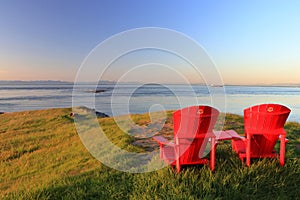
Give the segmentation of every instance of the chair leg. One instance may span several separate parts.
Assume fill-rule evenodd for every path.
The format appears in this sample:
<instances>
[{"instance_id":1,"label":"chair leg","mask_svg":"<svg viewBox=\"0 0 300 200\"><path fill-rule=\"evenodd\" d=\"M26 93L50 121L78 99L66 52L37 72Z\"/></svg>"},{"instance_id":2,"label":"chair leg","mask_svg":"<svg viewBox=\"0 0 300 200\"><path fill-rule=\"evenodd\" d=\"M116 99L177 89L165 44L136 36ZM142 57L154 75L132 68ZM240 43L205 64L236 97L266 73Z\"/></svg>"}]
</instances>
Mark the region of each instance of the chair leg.
<instances>
[{"instance_id":1,"label":"chair leg","mask_svg":"<svg viewBox=\"0 0 300 200\"><path fill-rule=\"evenodd\" d=\"M163 159L164 155L163 154L163 146L164 145L160 144L160 159Z\"/></svg>"},{"instance_id":2,"label":"chair leg","mask_svg":"<svg viewBox=\"0 0 300 200\"><path fill-rule=\"evenodd\" d=\"M284 166L285 160L285 135L281 135L280 144L280 165L283 166Z\"/></svg>"},{"instance_id":3,"label":"chair leg","mask_svg":"<svg viewBox=\"0 0 300 200\"><path fill-rule=\"evenodd\" d=\"M176 146L175 148L175 152L176 166L177 173L180 173L181 169L180 164L180 156L179 147Z\"/></svg>"},{"instance_id":4,"label":"chair leg","mask_svg":"<svg viewBox=\"0 0 300 200\"><path fill-rule=\"evenodd\" d=\"M251 137L248 133L246 143L246 164L249 168L250 165L250 161L251 151Z\"/></svg>"},{"instance_id":5,"label":"chair leg","mask_svg":"<svg viewBox=\"0 0 300 200\"><path fill-rule=\"evenodd\" d=\"M176 161L176 167L177 173L180 173L181 169L179 159L179 157Z\"/></svg>"},{"instance_id":6,"label":"chair leg","mask_svg":"<svg viewBox=\"0 0 300 200\"><path fill-rule=\"evenodd\" d=\"M210 160L210 167L211 171L214 171L215 169L215 162L216 156L215 158L216 152L216 148L217 144L215 142L215 138L211 138L211 145Z\"/></svg>"}]
</instances>

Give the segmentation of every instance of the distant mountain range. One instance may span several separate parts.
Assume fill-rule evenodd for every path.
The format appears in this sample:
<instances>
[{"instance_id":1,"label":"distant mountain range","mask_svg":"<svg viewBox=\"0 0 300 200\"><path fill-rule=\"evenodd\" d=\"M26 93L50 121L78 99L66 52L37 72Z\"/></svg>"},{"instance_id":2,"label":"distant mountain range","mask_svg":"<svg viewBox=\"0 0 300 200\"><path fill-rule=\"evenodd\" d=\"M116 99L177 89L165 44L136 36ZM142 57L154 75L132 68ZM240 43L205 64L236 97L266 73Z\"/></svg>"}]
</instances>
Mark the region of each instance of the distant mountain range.
<instances>
[{"instance_id":1,"label":"distant mountain range","mask_svg":"<svg viewBox=\"0 0 300 200\"><path fill-rule=\"evenodd\" d=\"M73 84L72 82L60 81L54 81L50 80L44 81L45 80L29 81L19 81L21 80L12 81L0 80L0 84L6 84L4 85L8 84L12 84L29 85L33 84L44 85L50 85L48 84L54 85L69 84Z\"/></svg>"},{"instance_id":2,"label":"distant mountain range","mask_svg":"<svg viewBox=\"0 0 300 200\"><path fill-rule=\"evenodd\" d=\"M37 85L72 85L75 83L74 82L51 80L44 80L26 81L16 80L10 81L4 80L0 80L0 85L7 85L11 84L20 85L32 85L30 84ZM274 83L272 84L240 84L242 85L236 84L224 84L224 86L249 86L249 87L253 86L272 87L277 87L275 86L282 87L300 87L300 83ZM101 84L116 84L116 82L112 81L107 81L106 80L98 82ZM118 84L143 84L143 83L137 82L123 82L121 83ZM93 82L80 82L80 84L96 84ZM203 84L193 84L196 85L206 85L202 83ZM216 87L215 85L211 85L211 86ZM164 84L169 84L167 83L161 83ZM148 83L144 83L145 84L150 84ZM168 83L171 84L173 83ZM181 83L176 83L179 84Z\"/></svg>"}]
</instances>

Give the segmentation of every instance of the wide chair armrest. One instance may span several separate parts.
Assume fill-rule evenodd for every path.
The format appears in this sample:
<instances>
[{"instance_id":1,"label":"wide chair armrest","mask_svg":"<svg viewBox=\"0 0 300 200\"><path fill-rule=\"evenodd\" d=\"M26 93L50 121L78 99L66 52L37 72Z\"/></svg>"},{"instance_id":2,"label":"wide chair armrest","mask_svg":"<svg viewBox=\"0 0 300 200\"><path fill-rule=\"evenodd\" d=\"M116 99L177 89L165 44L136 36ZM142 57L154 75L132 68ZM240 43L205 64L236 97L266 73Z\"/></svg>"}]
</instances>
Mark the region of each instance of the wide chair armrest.
<instances>
[{"instance_id":1,"label":"wide chair armrest","mask_svg":"<svg viewBox=\"0 0 300 200\"><path fill-rule=\"evenodd\" d=\"M170 141L169 141L165 138L162 136L154 136L153 139L154 140L160 144L160 145L175 146L174 142Z\"/></svg>"},{"instance_id":2,"label":"wide chair armrest","mask_svg":"<svg viewBox=\"0 0 300 200\"><path fill-rule=\"evenodd\" d=\"M246 138L242 136L241 136L233 130L226 130L225 132L231 136L232 138L236 139L240 139L244 140Z\"/></svg>"},{"instance_id":3,"label":"wide chair armrest","mask_svg":"<svg viewBox=\"0 0 300 200\"><path fill-rule=\"evenodd\" d=\"M242 136L241 136L233 130L228 130L224 131L214 131L214 135L216 136L217 141L222 140L228 140L235 139L244 140L245 142L246 138Z\"/></svg>"}]
</instances>

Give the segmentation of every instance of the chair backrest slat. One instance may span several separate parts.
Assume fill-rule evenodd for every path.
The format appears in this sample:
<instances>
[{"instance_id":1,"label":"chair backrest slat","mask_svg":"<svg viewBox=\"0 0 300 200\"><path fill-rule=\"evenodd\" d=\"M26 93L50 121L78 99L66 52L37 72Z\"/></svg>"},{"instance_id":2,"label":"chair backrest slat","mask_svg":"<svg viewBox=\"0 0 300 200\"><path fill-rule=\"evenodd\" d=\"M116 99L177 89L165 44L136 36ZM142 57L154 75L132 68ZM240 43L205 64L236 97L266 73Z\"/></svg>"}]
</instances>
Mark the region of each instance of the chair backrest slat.
<instances>
[{"instance_id":1,"label":"chair backrest slat","mask_svg":"<svg viewBox=\"0 0 300 200\"><path fill-rule=\"evenodd\" d=\"M177 111L173 113L174 131L174 137L183 138L191 138L200 137L208 133L211 133L217 120L219 114L218 110L209 106L193 106L191 107L184 108L181 110L177 110Z\"/></svg>"},{"instance_id":2,"label":"chair backrest slat","mask_svg":"<svg viewBox=\"0 0 300 200\"><path fill-rule=\"evenodd\" d=\"M282 129L289 115L290 111L290 109L284 106L277 104L262 104L255 106L251 107L244 110L244 118L245 132L246 134L251 133L259 134L261 131L261 134L267 134L265 133L274 134L278 134L273 130Z\"/></svg>"}]
</instances>

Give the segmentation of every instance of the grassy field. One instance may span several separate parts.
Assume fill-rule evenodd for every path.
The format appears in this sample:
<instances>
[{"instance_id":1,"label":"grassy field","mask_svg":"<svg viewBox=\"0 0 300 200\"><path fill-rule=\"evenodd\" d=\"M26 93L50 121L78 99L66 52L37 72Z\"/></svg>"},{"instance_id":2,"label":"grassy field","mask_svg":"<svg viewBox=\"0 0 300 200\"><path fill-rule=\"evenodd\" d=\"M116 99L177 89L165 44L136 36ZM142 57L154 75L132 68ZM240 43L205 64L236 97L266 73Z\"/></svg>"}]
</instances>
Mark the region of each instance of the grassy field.
<instances>
[{"instance_id":1,"label":"grassy field","mask_svg":"<svg viewBox=\"0 0 300 200\"><path fill-rule=\"evenodd\" d=\"M217 155L216 170L213 174L207 166L200 166L188 167L178 175L169 167L153 172L136 174L121 172L107 167L92 157L83 145L75 129L73 118L69 116L71 109L51 109L47 110L0 114L0 199L256 199L300 199L300 193L300 144L300 123L288 122L285 127L290 141L287 145L286 166L280 167L277 159L266 159L254 160L249 168L244 165L231 150L230 143L225 142L217 147ZM98 121L106 131L108 136L116 145L129 150L138 152L150 148L158 148L151 140L145 141L138 140L129 136L119 129L112 118L103 118ZM243 118L236 115L227 115L224 129L234 129L241 133L243 132ZM149 119L149 115L131 115L133 121L140 125L147 126ZM172 127L171 112L168 112L168 119L161 133L167 136L172 136Z\"/></svg>"}]
</instances>

